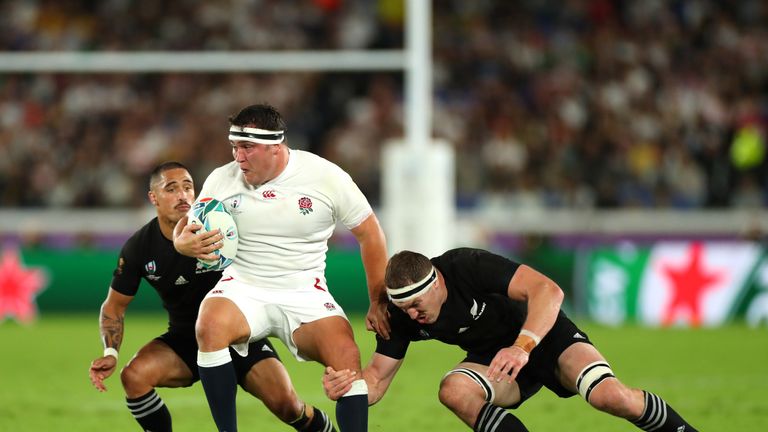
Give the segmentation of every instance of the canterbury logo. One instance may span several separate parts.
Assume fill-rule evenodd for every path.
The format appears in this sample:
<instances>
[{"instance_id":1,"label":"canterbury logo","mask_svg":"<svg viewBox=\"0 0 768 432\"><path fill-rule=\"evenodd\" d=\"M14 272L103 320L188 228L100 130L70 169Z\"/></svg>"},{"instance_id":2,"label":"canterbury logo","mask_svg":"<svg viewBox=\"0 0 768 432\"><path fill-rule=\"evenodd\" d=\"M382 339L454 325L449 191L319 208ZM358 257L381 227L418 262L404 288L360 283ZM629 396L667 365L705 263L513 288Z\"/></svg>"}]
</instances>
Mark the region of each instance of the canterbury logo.
<instances>
[{"instance_id":1,"label":"canterbury logo","mask_svg":"<svg viewBox=\"0 0 768 432\"><path fill-rule=\"evenodd\" d=\"M319 290L323 291L327 291L322 287L320 285L320 280L319 278L315 278L315 282L314 287Z\"/></svg>"},{"instance_id":2,"label":"canterbury logo","mask_svg":"<svg viewBox=\"0 0 768 432\"><path fill-rule=\"evenodd\" d=\"M262 194L263 198L267 199L271 199L276 198L276 194L274 190L265 190L267 191L263 191Z\"/></svg>"}]
</instances>

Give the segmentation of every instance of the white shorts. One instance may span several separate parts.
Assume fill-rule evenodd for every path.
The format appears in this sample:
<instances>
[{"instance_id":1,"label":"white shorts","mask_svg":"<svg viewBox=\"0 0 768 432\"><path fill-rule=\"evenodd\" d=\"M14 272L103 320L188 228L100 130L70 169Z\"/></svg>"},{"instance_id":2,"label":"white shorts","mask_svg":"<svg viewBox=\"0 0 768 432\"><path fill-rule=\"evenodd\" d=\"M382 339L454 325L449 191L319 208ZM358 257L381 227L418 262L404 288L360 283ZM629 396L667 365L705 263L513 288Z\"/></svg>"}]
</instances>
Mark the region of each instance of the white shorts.
<instances>
[{"instance_id":1,"label":"white shorts","mask_svg":"<svg viewBox=\"0 0 768 432\"><path fill-rule=\"evenodd\" d=\"M347 318L343 310L328 291L324 277L313 278L305 283L299 283L290 288L265 288L246 283L230 273L222 278L206 297L223 297L233 302L243 313L250 327L250 338L248 342L231 345L242 357L248 354L248 343L270 336L278 337L288 348L297 360L302 361L310 360L300 355L292 337L294 331L302 324L329 317L336 316Z\"/></svg>"}]
</instances>

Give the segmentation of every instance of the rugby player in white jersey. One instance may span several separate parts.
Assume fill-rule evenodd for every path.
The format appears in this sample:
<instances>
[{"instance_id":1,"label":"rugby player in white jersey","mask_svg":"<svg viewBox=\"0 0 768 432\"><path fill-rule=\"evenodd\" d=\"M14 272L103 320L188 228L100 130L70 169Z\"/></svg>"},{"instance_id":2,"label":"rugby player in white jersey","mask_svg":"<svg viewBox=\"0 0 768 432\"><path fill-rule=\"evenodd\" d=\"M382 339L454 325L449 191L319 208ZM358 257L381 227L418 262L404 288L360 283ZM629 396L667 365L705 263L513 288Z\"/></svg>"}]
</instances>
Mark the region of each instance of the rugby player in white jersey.
<instances>
[{"instance_id":1,"label":"rugby player in white jersey","mask_svg":"<svg viewBox=\"0 0 768 432\"><path fill-rule=\"evenodd\" d=\"M117 370L118 351L124 336L125 313L139 289L141 278L156 290L168 314L168 331L144 345L122 369L120 377L125 393L127 407L143 431L168 432L173 431L171 413L154 387L187 387L199 380L197 364L198 347L195 336L195 324L200 304L205 296L221 277L221 271L206 271L195 259L177 254L171 241L175 224L186 214L194 200L194 183L186 167L179 162L166 162L157 166L150 175L148 198L156 210L156 216L128 239L121 251L107 297L100 310L99 326L104 346L104 354L92 362L89 373L92 384L100 391L107 391L104 381ZM299 399L284 367L269 341L265 338L251 343L248 356L235 358L234 367L241 387L261 400L276 416L299 431L312 432L336 431L326 414Z\"/></svg>"},{"instance_id":2,"label":"rugby player in white jersey","mask_svg":"<svg viewBox=\"0 0 768 432\"><path fill-rule=\"evenodd\" d=\"M278 111L267 105L251 105L230 119L229 139L234 161L215 169L204 183L200 196L215 198L225 204L237 223L239 235L238 251L233 263L224 272L221 280L202 302L196 326L199 372L213 417L220 431L235 431L237 427L235 403L236 380L229 348L230 344L241 355L247 355L248 342L269 336L279 337L298 360L313 360L337 370L349 369L361 376L360 355L347 317L329 291L324 274L327 243L338 221L350 230L359 243L371 302L366 320L368 328L387 338L389 330L386 314L387 303L383 280L387 257L385 237L378 221L365 197L348 174L334 164L314 154L289 148L285 140L285 123ZM367 386L361 378L338 401L336 407L337 424L342 432L367 431ZM174 233L176 249L182 254L212 260L212 252L220 247L221 233L216 231L197 235L198 225L186 225L186 218L180 221Z\"/></svg>"}]
</instances>

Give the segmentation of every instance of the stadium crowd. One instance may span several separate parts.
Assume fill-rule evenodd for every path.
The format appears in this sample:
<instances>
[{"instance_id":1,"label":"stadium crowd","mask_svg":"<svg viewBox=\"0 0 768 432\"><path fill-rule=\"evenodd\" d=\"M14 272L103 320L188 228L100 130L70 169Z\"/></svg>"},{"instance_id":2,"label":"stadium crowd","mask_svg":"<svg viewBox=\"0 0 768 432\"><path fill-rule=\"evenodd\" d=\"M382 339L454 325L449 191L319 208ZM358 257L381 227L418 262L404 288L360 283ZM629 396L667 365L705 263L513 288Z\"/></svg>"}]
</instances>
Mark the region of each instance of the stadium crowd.
<instances>
[{"instance_id":1,"label":"stadium crowd","mask_svg":"<svg viewBox=\"0 0 768 432\"><path fill-rule=\"evenodd\" d=\"M723 3L715 0L460 1L434 0L433 12L435 135L451 142L456 148L458 201L462 207L585 208L647 207L666 208L760 207L768 200L768 159L766 153L768 102L768 4L755 0ZM225 145L226 116L251 102L269 102L280 109L291 126L287 138L292 147L308 149L336 162L351 174L374 206L379 200L379 151L388 139L403 137L402 76L396 73L283 73L217 74L0 74L0 207L119 207L144 205L145 176L158 161L183 160L200 180L229 156L213 146ZM400 49L403 45L403 0L231 0L227 2L176 1L170 2L107 0L94 4L85 0L1 0L0 5L0 51L47 51Z\"/></svg>"}]
</instances>

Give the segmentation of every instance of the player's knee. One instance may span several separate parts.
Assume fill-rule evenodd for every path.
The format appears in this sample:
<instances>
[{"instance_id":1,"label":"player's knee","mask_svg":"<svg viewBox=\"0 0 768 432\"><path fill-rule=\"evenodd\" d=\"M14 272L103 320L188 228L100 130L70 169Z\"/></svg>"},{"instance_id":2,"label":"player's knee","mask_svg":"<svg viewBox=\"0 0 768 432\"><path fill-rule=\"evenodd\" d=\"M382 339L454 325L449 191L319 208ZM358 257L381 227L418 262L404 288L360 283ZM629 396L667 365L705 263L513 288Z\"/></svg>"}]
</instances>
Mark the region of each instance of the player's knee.
<instances>
[{"instance_id":1,"label":"player's knee","mask_svg":"<svg viewBox=\"0 0 768 432\"><path fill-rule=\"evenodd\" d=\"M326 364L333 367L338 370L344 369L357 370L359 371L361 362L359 350L354 340L345 338L338 340L332 344L327 345L334 348L330 351L327 351L324 355L326 358Z\"/></svg>"},{"instance_id":2,"label":"player's knee","mask_svg":"<svg viewBox=\"0 0 768 432\"><path fill-rule=\"evenodd\" d=\"M438 395L440 402L448 408L454 411L459 410L474 399L483 400L487 400L488 395L484 393L481 387L476 380L482 380L483 378L480 374L475 371L464 368L459 368L451 371L445 376L441 382Z\"/></svg>"},{"instance_id":3,"label":"player's knee","mask_svg":"<svg viewBox=\"0 0 768 432\"><path fill-rule=\"evenodd\" d=\"M196 337L199 347L205 350L213 347L218 348L229 345L230 341L226 331L228 324L225 320L214 316L210 316L204 317L200 316L196 322L195 331Z\"/></svg>"},{"instance_id":4,"label":"player's knee","mask_svg":"<svg viewBox=\"0 0 768 432\"><path fill-rule=\"evenodd\" d=\"M592 406L601 411L617 416L625 418L636 418L637 414L633 416L633 391L622 384L615 379L608 380L592 392L589 402Z\"/></svg>"},{"instance_id":5,"label":"player's knee","mask_svg":"<svg viewBox=\"0 0 768 432\"><path fill-rule=\"evenodd\" d=\"M360 355L359 350L354 340L347 340L342 343L338 345L340 351L345 361L359 365L360 363Z\"/></svg>"},{"instance_id":6,"label":"player's knee","mask_svg":"<svg viewBox=\"0 0 768 432\"><path fill-rule=\"evenodd\" d=\"M201 346L208 342L211 336L211 329L212 327L207 320L200 319L203 317L199 317L195 325L195 334L198 345Z\"/></svg>"},{"instance_id":7,"label":"player's knee","mask_svg":"<svg viewBox=\"0 0 768 432\"><path fill-rule=\"evenodd\" d=\"M214 350L223 348L229 345L233 342L238 339L247 337L249 333L247 322L238 309L230 300L215 298L214 299L205 299L201 305L200 310L195 327L195 331L198 344L201 350L206 351Z\"/></svg>"},{"instance_id":8,"label":"player's knee","mask_svg":"<svg viewBox=\"0 0 768 432\"><path fill-rule=\"evenodd\" d=\"M438 394L439 399L442 404L448 408L453 410L457 408L462 398L461 391L462 386L458 385L452 377L449 376L441 382Z\"/></svg>"},{"instance_id":9,"label":"player's knee","mask_svg":"<svg viewBox=\"0 0 768 432\"><path fill-rule=\"evenodd\" d=\"M144 388L148 386L153 387L155 385L151 381L149 372L146 367L139 363L131 361L121 371L120 376L121 382L127 393L131 393L140 388Z\"/></svg>"},{"instance_id":10,"label":"player's knee","mask_svg":"<svg viewBox=\"0 0 768 432\"><path fill-rule=\"evenodd\" d=\"M633 401L636 397L632 389L626 387L616 378L609 365L604 361L597 361L586 366L579 374L576 384L578 391L585 400L598 410L624 418L636 418L640 415L636 413L638 405Z\"/></svg>"}]
</instances>

